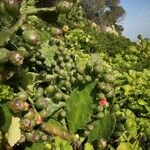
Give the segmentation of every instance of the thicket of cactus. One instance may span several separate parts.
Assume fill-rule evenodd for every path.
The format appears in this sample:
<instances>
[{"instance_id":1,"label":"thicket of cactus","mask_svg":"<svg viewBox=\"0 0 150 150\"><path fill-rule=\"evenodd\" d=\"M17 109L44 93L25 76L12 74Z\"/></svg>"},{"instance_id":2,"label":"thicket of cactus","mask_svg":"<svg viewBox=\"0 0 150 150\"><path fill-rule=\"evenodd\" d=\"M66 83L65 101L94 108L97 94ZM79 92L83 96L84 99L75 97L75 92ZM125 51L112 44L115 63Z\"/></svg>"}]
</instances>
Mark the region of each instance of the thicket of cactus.
<instances>
[{"instance_id":1,"label":"thicket of cactus","mask_svg":"<svg viewBox=\"0 0 150 150\"><path fill-rule=\"evenodd\" d=\"M66 150L79 149L83 150L114 149L121 150L125 149L129 150L134 149L138 150L143 149L148 149L150 146L150 88L150 68L149 64L150 56L150 41L143 39L140 35L138 43L133 43L129 40L123 37L101 32L97 25L86 19L85 13L81 6L79 1L53 1L53 3L45 3L48 5L41 6L41 1L35 0L15 0L11 1L1 0L0 3L0 98L0 135L1 149L20 149L31 150L43 149L57 150L61 149Z\"/></svg>"}]
</instances>

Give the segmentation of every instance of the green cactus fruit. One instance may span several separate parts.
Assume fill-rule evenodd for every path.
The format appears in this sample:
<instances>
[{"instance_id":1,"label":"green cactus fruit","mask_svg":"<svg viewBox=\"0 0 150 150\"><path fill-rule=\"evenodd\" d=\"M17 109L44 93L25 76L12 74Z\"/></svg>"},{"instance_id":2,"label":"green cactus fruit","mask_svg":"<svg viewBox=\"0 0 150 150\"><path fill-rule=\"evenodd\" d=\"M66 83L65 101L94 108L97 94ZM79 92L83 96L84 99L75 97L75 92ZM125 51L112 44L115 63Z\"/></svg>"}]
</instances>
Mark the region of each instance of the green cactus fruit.
<instances>
[{"instance_id":1,"label":"green cactus fruit","mask_svg":"<svg viewBox=\"0 0 150 150\"><path fill-rule=\"evenodd\" d=\"M104 82L99 82L98 84L98 88L102 90L104 90L106 87L106 83Z\"/></svg>"},{"instance_id":2,"label":"green cactus fruit","mask_svg":"<svg viewBox=\"0 0 150 150\"><path fill-rule=\"evenodd\" d=\"M30 131L34 128L31 126L31 120L26 118L22 118L24 119L21 119L20 124L20 128L25 131Z\"/></svg>"},{"instance_id":3,"label":"green cactus fruit","mask_svg":"<svg viewBox=\"0 0 150 150\"><path fill-rule=\"evenodd\" d=\"M103 106L98 105L97 109L99 112L103 112L104 109Z\"/></svg>"},{"instance_id":4,"label":"green cactus fruit","mask_svg":"<svg viewBox=\"0 0 150 150\"><path fill-rule=\"evenodd\" d=\"M91 82L92 80L91 76L87 75L86 74L85 79L87 82Z\"/></svg>"},{"instance_id":5,"label":"green cactus fruit","mask_svg":"<svg viewBox=\"0 0 150 150\"><path fill-rule=\"evenodd\" d=\"M55 91L55 89L53 85L49 85L45 90L45 94L50 95L54 93Z\"/></svg>"},{"instance_id":6,"label":"green cactus fruit","mask_svg":"<svg viewBox=\"0 0 150 150\"><path fill-rule=\"evenodd\" d=\"M115 77L111 74L108 74L104 75L104 78L106 82L114 83L115 81Z\"/></svg>"},{"instance_id":7,"label":"green cactus fruit","mask_svg":"<svg viewBox=\"0 0 150 150\"><path fill-rule=\"evenodd\" d=\"M100 64L99 66L94 66L94 71L99 74L99 73L102 74L103 72L103 68Z\"/></svg>"},{"instance_id":8,"label":"green cactus fruit","mask_svg":"<svg viewBox=\"0 0 150 150\"><path fill-rule=\"evenodd\" d=\"M59 57L58 55L58 60L57 58L58 62L63 62L64 60L64 59L61 55L61 53Z\"/></svg>"},{"instance_id":9,"label":"green cactus fruit","mask_svg":"<svg viewBox=\"0 0 150 150\"><path fill-rule=\"evenodd\" d=\"M39 33L35 30L25 30L23 33L23 37L25 41L33 45L36 45L41 43L41 37Z\"/></svg>"},{"instance_id":10,"label":"green cactus fruit","mask_svg":"<svg viewBox=\"0 0 150 150\"><path fill-rule=\"evenodd\" d=\"M118 123L116 126L118 132L119 131L121 132L125 131L125 127L122 123Z\"/></svg>"},{"instance_id":11,"label":"green cactus fruit","mask_svg":"<svg viewBox=\"0 0 150 150\"><path fill-rule=\"evenodd\" d=\"M55 37L59 36L62 36L63 34L62 30L60 28L52 27L51 30L52 35L57 36Z\"/></svg>"},{"instance_id":12,"label":"green cactus fruit","mask_svg":"<svg viewBox=\"0 0 150 150\"><path fill-rule=\"evenodd\" d=\"M45 56L42 54L40 54L38 58L38 59L42 61L42 62L46 60Z\"/></svg>"},{"instance_id":13,"label":"green cactus fruit","mask_svg":"<svg viewBox=\"0 0 150 150\"><path fill-rule=\"evenodd\" d=\"M64 85L67 89L71 89L71 83L68 81L66 81Z\"/></svg>"},{"instance_id":14,"label":"green cactus fruit","mask_svg":"<svg viewBox=\"0 0 150 150\"><path fill-rule=\"evenodd\" d=\"M63 94L63 99L66 100L69 98L69 95L65 94Z\"/></svg>"},{"instance_id":15,"label":"green cactus fruit","mask_svg":"<svg viewBox=\"0 0 150 150\"><path fill-rule=\"evenodd\" d=\"M80 83L81 82L85 79L84 78L82 75L78 74L77 75L77 79Z\"/></svg>"},{"instance_id":16,"label":"green cactus fruit","mask_svg":"<svg viewBox=\"0 0 150 150\"><path fill-rule=\"evenodd\" d=\"M8 62L8 55L9 51L8 50L4 48L0 48L0 64L2 64Z\"/></svg>"},{"instance_id":17,"label":"green cactus fruit","mask_svg":"<svg viewBox=\"0 0 150 150\"><path fill-rule=\"evenodd\" d=\"M51 61L51 66L53 67L57 65L57 62L54 60Z\"/></svg>"},{"instance_id":18,"label":"green cactus fruit","mask_svg":"<svg viewBox=\"0 0 150 150\"><path fill-rule=\"evenodd\" d=\"M37 132L33 131L31 132L26 132L25 135L27 141L32 142L39 142L40 140L40 134Z\"/></svg>"},{"instance_id":19,"label":"green cactus fruit","mask_svg":"<svg viewBox=\"0 0 150 150\"><path fill-rule=\"evenodd\" d=\"M34 98L35 101L42 97L43 97L44 92L43 88L39 87L35 93Z\"/></svg>"},{"instance_id":20,"label":"green cactus fruit","mask_svg":"<svg viewBox=\"0 0 150 150\"><path fill-rule=\"evenodd\" d=\"M86 68L88 69L92 69L93 67L93 62L92 61L88 61L86 64Z\"/></svg>"},{"instance_id":21,"label":"green cactus fruit","mask_svg":"<svg viewBox=\"0 0 150 150\"><path fill-rule=\"evenodd\" d=\"M98 94L98 98L101 99L106 99L105 94L101 92L101 93Z\"/></svg>"},{"instance_id":22,"label":"green cactus fruit","mask_svg":"<svg viewBox=\"0 0 150 150\"><path fill-rule=\"evenodd\" d=\"M118 104L114 104L112 107L112 111L115 112L119 111L120 109L120 105Z\"/></svg>"},{"instance_id":23,"label":"green cactus fruit","mask_svg":"<svg viewBox=\"0 0 150 150\"><path fill-rule=\"evenodd\" d=\"M25 58L28 57L29 57L29 52L22 46L20 46L17 50L18 53Z\"/></svg>"},{"instance_id":24,"label":"green cactus fruit","mask_svg":"<svg viewBox=\"0 0 150 150\"><path fill-rule=\"evenodd\" d=\"M106 94L106 98L113 98L114 94L114 90L112 90Z\"/></svg>"},{"instance_id":25,"label":"green cactus fruit","mask_svg":"<svg viewBox=\"0 0 150 150\"><path fill-rule=\"evenodd\" d=\"M43 97L40 98L34 103L37 109L44 109L48 106L48 102L47 99L46 99Z\"/></svg>"},{"instance_id":26,"label":"green cactus fruit","mask_svg":"<svg viewBox=\"0 0 150 150\"><path fill-rule=\"evenodd\" d=\"M65 70L61 69L59 69L58 74L63 77L66 77L67 76L67 72Z\"/></svg>"},{"instance_id":27,"label":"green cactus fruit","mask_svg":"<svg viewBox=\"0 0 150 150\"><path fill-rule=\"evenodd\" d=\"M62 94L57 92L54 96L54 99L57 101L59 101L63 99L63 98Z\"/></svg>"},{"instance_id":28,"label":"green cactus fruit","mask_svg":"<svg viewBox=\"0 0 150 150\"><path fill-rule=\"evenodd\" d=\"M23 63L24 58L17 52L13 51L9 52L8 58L11 63L17 66L24 64Z\"/></svg>"},{"instance_id":29,"label":"green cactus fruit","mask_svg":"<svg viewBox=\"0 0 150 150\"><path fill-rule=\"evenodd\" d=\"M84 71L85 68L81 66L78 64L76 66L76 71L77 69L78 73L82 74L86 73Z\"/></svg>"},{"instance_id":30,"label":"green cactus fruit","mask_svg":"<svg viewBox=\"0 0 150 150\"><path fill-rule=\"evenodd\" d=\"M97 115L98 118L103 118L105 116L104 112L99 112Z\"/></svg>"},{"instance_id":31,"label":"green cactus fruit","mask_svg":"<svg viewBox=\"0 0 150 150\"><path fill-rule=\"evenodd\" d=\"M24 116L24 118L26 118L30 120L34 119L35 113L33 109L29 109L29 110Z\"/></svg>"},{"instance_id":32,"label":"green cactus fruit","mask_svg":"<svg viewBox=\"0 0 150 150\"><path fill-rule=\"evenodd\" d=\"M22 92L21 90L18 94L17 92L17 98L22 101L26 101L29 97L29 94L25 91L22 90Z\"/></svg>"},{"instance_id":33,"label":"green cactus fruit","mask_svg":"<svg viewBox=\"0 0 150 150\"><path fill-rule=\"evenodd\" d=\"M65 62L65 67L69 72L71 70L73 66L71 62L67 62L66 64Z\"/></svg>"},{"instance_id":34,"label":"green cactus fruit","mask_svg":"<svg viewBox=\"0 0 150 150\"><path fill-rule=\"evenodd\" d=\"M77 79L75 77L71 77L70 81L73 85L75 83Z\"/></svg>"},{"instance_id":35,"label":"green cactus fruit","mask_svg":"<svg viewBox=\"0 0 150 150\"><path fill-rule=\"evenodd\" d=\"M67 54L64 59L66 62L70 60L71 59L69 54Z\"/></svg>"},{"instance_id":36,"label":"green cactus fruit","mask_svg":"<svg viewBox=\"0 0 150 150\"><path fill-rule=\"evenodd\" d=\"M48 107L47 108L42 110L39 114L42 118L47 118L51 116L52 114L53 116L53 113L57 111L64 106L64 103L62 102L58 102L60 103L56 104L52 102L50 102Z\"/></svg>"},{"instance_id":37,"label":"green cactus fruit","mask_svg":"<svg viewBox=\"0 0 150 150\"><path fill-rule=\"evenodd\" d=\"M107 146L107 141L104 139L100 139L98 142L98 148L101 150L105 150Z\"/></svg>"},{"instance_id":38,"label":"green cactus fruit","mask_svg":"<svg viewBox=\"0 0 150 150\"><path fill-rule=\"evenodd\" d=\"M60 63L60 68L64 68L65 67L65 63L63 62Z\"/></svg>"},{"instance_id":39,"label":"green cactus fruit","mask_svg":"<svg viewBox=\"0 0 150 150\"><path fill-rule=\"evenodd\" d=\"M106 84L104 90L107 94L109 92L112 91L113 93L113 88L111 84Z\"/></svg>"},{"instance_id":40,"label":"green cactus fruit","mask_svg":"<svg viewBox=\"0 0 150 150\"><path fill-rule=\"evenodd\" d=\"M88 131L89 130L93 130L93 126L94 125L90 124L88 125L87 126Z\"/></svg>"},{"instance_id":41,"label":"green cactus fruit","mask_svg":"<svg viewBox=\"0 0 150 150\"><path fill-rule=\"evenodd\" d=\"M66 116L66 111L62 109L60 112L59 116L62 118L65 118Z\"/></svg>"},{"instance_id":42,"label":"green cactus fruit","mask_svg":"<svg viewBox=\"0 0 150 150\"><path fill-rule=\"evenodd\" d=\"M56 6L57 10L62 13L68 13L71 9L73 5L74 4L67 1L60 1Z\"/></svg>"},{"instance_id":43,"label":"green cactus fruit","mask_svg":"<svg viewBox=\"0 0 150 150\"><path fill-rule=\"evenodd\" d=\"M39 114L44 120L46 118L49 117L49 113L48 113L47 109L43 109Z\"/></svg>"},{"instance_id":44,"label":"green cactus fruit","mask_svg":"<svg viewBox=\"0 0 150 150\"><path fill-rule=\"evenodd\" d=\"M20 101L19 99L13 99L13 100L8 102L8 106L11 111L15 113L24 112L22 111L27 111L29 108L29 106L27 102ZM27 107L27 105L28 105L28 106Z\"/></svg>"}]
</instances>

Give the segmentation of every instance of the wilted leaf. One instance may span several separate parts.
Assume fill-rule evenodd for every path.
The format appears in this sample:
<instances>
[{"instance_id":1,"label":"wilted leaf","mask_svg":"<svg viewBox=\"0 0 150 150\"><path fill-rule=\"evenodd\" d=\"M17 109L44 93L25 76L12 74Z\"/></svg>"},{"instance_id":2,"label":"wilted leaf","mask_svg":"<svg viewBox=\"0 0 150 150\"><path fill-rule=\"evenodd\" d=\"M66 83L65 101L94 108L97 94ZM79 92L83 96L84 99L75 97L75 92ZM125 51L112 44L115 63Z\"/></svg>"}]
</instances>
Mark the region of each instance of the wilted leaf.
<instances>
[{"instance_id":1,"label":"wilted leaf","mask_svg":"<svg viewBox=\"0 0 150 150\"><path fill-rule=\"evenodd\" d=\"M12 121L10 127L8 131L8 133L6 133L6 136L9 144L12 148L21 138L21 134L20 125L20 118L16 117L12 117Z\"/></svg>"}]
</instances>

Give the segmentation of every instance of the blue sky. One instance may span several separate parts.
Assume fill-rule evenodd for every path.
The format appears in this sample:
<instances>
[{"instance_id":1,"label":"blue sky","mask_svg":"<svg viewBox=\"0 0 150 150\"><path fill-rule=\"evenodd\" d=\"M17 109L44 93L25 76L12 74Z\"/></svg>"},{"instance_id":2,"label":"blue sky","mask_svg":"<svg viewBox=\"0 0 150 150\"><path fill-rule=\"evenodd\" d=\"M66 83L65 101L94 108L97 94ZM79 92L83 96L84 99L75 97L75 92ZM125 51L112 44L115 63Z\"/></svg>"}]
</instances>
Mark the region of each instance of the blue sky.
<instances>
[{"instance_id":1,"label":"blue sky","mask_svg":"<svg viewBox=\"0 0 150 150\"><path fill-rule=\"evenodd\" d=\"M126 15L124 19L121 24L123 25L124 29L123 35L124 35L132 40L137 40L137 36L138 34L142 34L143 37L147 37L150 38L150 0L121 0L121 5L126 11Z\"/></svg>"}]
</instances>

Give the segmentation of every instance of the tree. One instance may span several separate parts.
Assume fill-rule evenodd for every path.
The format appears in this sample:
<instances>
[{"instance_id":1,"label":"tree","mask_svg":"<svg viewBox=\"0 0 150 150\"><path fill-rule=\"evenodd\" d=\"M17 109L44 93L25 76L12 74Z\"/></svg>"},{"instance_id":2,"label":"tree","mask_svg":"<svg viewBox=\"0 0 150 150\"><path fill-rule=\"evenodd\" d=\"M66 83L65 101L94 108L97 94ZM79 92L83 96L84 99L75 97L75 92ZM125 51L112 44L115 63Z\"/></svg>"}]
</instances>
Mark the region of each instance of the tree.
<instances>
[{"instance_id":1,"label":"tree","mask_svg":"<svg viewBox=\"0 0 150 150\"><path fill-rule=\"evenodd\" d=\"M124 18L125 12L124 8L121 6L120 5L120 0L81 0L81 3L86 13L88 18L93 21L100 25L101 26L108 26L115 25ZM122 27L120 31L123 29Z\"/></svg>"}]
</instances>

